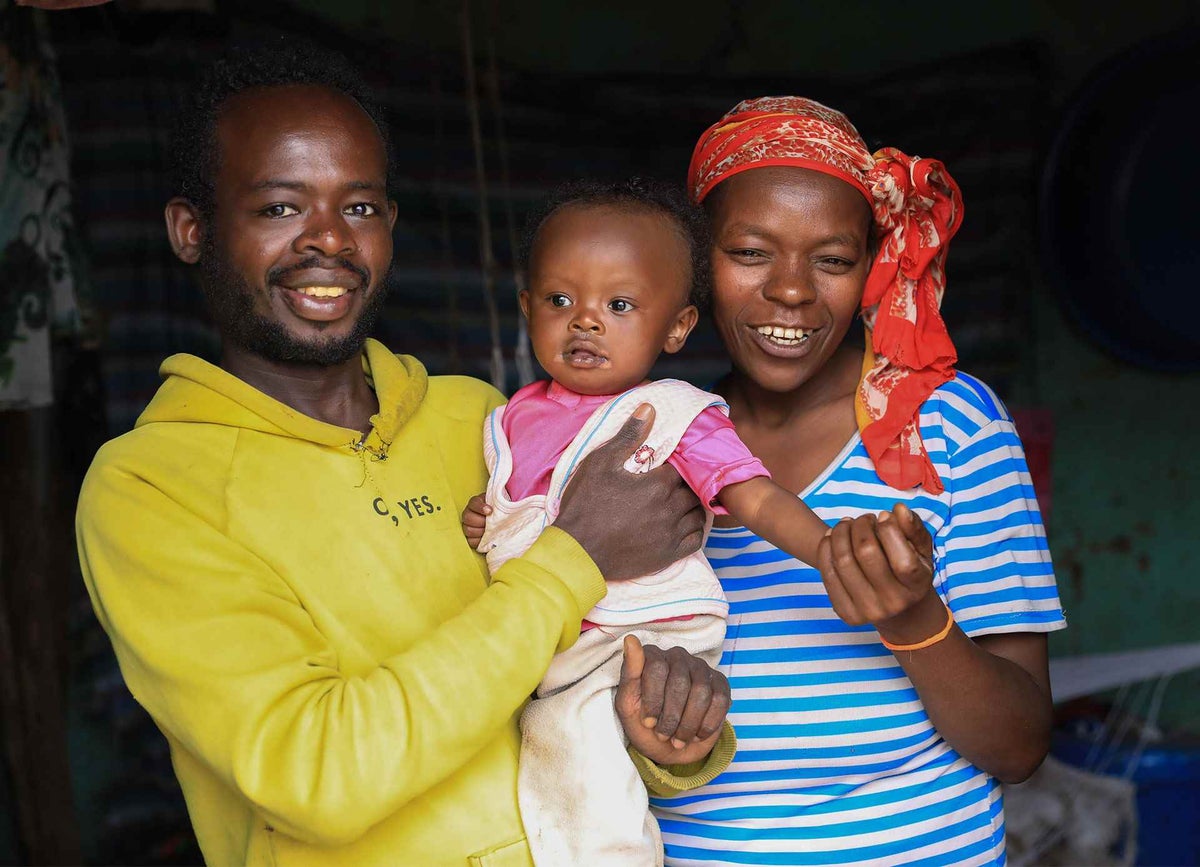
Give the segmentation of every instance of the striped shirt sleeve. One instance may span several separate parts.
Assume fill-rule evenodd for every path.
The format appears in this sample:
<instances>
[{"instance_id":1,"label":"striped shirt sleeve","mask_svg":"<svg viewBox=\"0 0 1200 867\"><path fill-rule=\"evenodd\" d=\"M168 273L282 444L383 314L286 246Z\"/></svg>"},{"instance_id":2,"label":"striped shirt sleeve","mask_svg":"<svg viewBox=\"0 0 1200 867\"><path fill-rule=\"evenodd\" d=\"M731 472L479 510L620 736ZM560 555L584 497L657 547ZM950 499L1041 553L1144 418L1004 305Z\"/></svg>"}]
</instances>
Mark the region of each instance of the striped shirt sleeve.
<instances>
[{"instance_id":1,"label":"striped shirt sleeve","mask_svg":"<svg viewBox=\"0 0 1200 867\"><path fill-rule=\"evenodd\" d=\"M1060 603L1044 526L1016 427L1001 406L989 401L990 406L979 407L991 419L945 419L946 424L964 436L949 456L950 477L945 481L950 495L949 517L935 541L938 587L963 631L972 636L1017 632L1050 632L1067 626Z\"/></svg>"}]
</instances>

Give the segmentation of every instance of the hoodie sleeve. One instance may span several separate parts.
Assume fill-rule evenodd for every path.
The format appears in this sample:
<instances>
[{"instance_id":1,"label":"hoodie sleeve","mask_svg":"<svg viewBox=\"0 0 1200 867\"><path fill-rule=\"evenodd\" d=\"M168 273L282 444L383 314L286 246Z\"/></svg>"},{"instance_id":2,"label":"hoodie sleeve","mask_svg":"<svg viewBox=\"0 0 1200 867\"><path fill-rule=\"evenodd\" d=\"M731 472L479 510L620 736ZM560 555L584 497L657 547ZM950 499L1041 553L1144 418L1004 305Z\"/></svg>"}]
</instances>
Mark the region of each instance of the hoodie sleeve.
<instances>
[{"instance_id":1,"label":"hoodie sleeve","mask_svg":"<svg viewBox=\"0 0 1200 867\"><path fill-rule=\"evenodd\" d=\"M324 846L350 842L461 768L495 738L535 688L554 653L575 641L581 616L605 594L604 580L586 553L569 535L550 527L524 556L507 563L480 597L411 646L360 678L342 674L336 653L285 582L270 567L207 520L134 473L98 459L84 484L77 513L77 534L82 570L96 613L112 641L124 678L134 696L179 744L249 802L276 828L299 840Z\"/></svg>"}]
</instances>

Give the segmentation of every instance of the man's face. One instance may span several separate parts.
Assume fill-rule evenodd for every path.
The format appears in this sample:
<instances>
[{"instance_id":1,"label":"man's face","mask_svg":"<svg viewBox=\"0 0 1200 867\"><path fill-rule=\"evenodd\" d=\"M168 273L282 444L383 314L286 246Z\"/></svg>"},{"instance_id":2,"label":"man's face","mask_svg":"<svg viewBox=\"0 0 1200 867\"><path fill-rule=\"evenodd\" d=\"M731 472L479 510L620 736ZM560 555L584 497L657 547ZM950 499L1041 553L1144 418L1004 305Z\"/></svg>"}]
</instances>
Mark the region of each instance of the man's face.
<instances>
[{"instance_id":1,"label":"man's face","mask_svg":"<svg viewBox=\"0 0 1200 867\"><path fill-rule=\"evenodd\" d=\"M223 339L240 349L275 362L329 366L357 356L383 303L392 250L391 228L396 212L386 193L387 156L379 131L364 110L351 98L321 86L299 85L256 89L236 95L225 104L217 126L218 166L214 180L214 208L204 228L199 260L206 295Z\"/></svg>"}]
</instances>

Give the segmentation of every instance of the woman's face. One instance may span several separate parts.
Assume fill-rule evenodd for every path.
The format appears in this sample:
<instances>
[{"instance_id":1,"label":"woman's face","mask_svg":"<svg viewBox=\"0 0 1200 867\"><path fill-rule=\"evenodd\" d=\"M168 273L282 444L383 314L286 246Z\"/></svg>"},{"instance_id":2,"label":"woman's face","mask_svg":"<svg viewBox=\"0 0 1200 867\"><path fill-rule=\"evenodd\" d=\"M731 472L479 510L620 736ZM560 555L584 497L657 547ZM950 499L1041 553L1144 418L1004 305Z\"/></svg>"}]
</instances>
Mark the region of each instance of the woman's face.
<instances>
[{"instance_id":1,"label":"woman's face","mask_svg":"<svg viewBox=\"0 0 1200 867\"><path fill-rule=\"evenodd\" d=\"M821 371L840 345L858 311L871 261L868 250L872 216L864 196L848 183L821 172L795 167L764 167L744 171L720 183L709 204L713 233L713 319L735 369L766 390L783 393L798 389Z\"/></svg>"}]
</instances>

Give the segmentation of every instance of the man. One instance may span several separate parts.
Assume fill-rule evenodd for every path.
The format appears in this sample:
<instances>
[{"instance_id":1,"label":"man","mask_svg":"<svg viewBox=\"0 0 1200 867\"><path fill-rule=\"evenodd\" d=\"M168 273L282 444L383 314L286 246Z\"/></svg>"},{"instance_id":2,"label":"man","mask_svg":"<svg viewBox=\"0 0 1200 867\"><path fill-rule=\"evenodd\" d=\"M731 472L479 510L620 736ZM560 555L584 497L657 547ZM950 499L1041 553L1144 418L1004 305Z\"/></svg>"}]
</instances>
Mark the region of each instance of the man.
<instances>
[{"instance_id":1,"label":"man","mask_svg":"<svg viewBox=\"0 0 1200 867\"><path fill-rule=\"evenodd\" d=\"M128 687L164 730L204 856L210 864L529 864L515 799L518 713L556 653L577 639L581 616L605 593L605 582L654 571L699 546L703 516L672 470L635 477L620 468L644 436L648 418L631 425L580 467L555 526L487 583L487 568L463 538L458 518L469 497L483 489L482 423L503 397L483 382L463 377L427 377L420 363L365 338L382 303L396 209L388 195L386 126L343 61L310 47L232 54L203 80L175 138L181 195L168 203L165 214L172 248L184 262L195 264L224 343L220 368L185 354L170 357L161 368L165 381L132 431L101 448L84 483L76 519L81 562L95 610L112 640ZM616 704L649 783L677 791L711 778L729 761L733 739L721 735L729 687L722 676L677 652L633 648ZM671 765L700 762L701 770L683 779L640 758Z\"/></svg>"}]
</instances>

